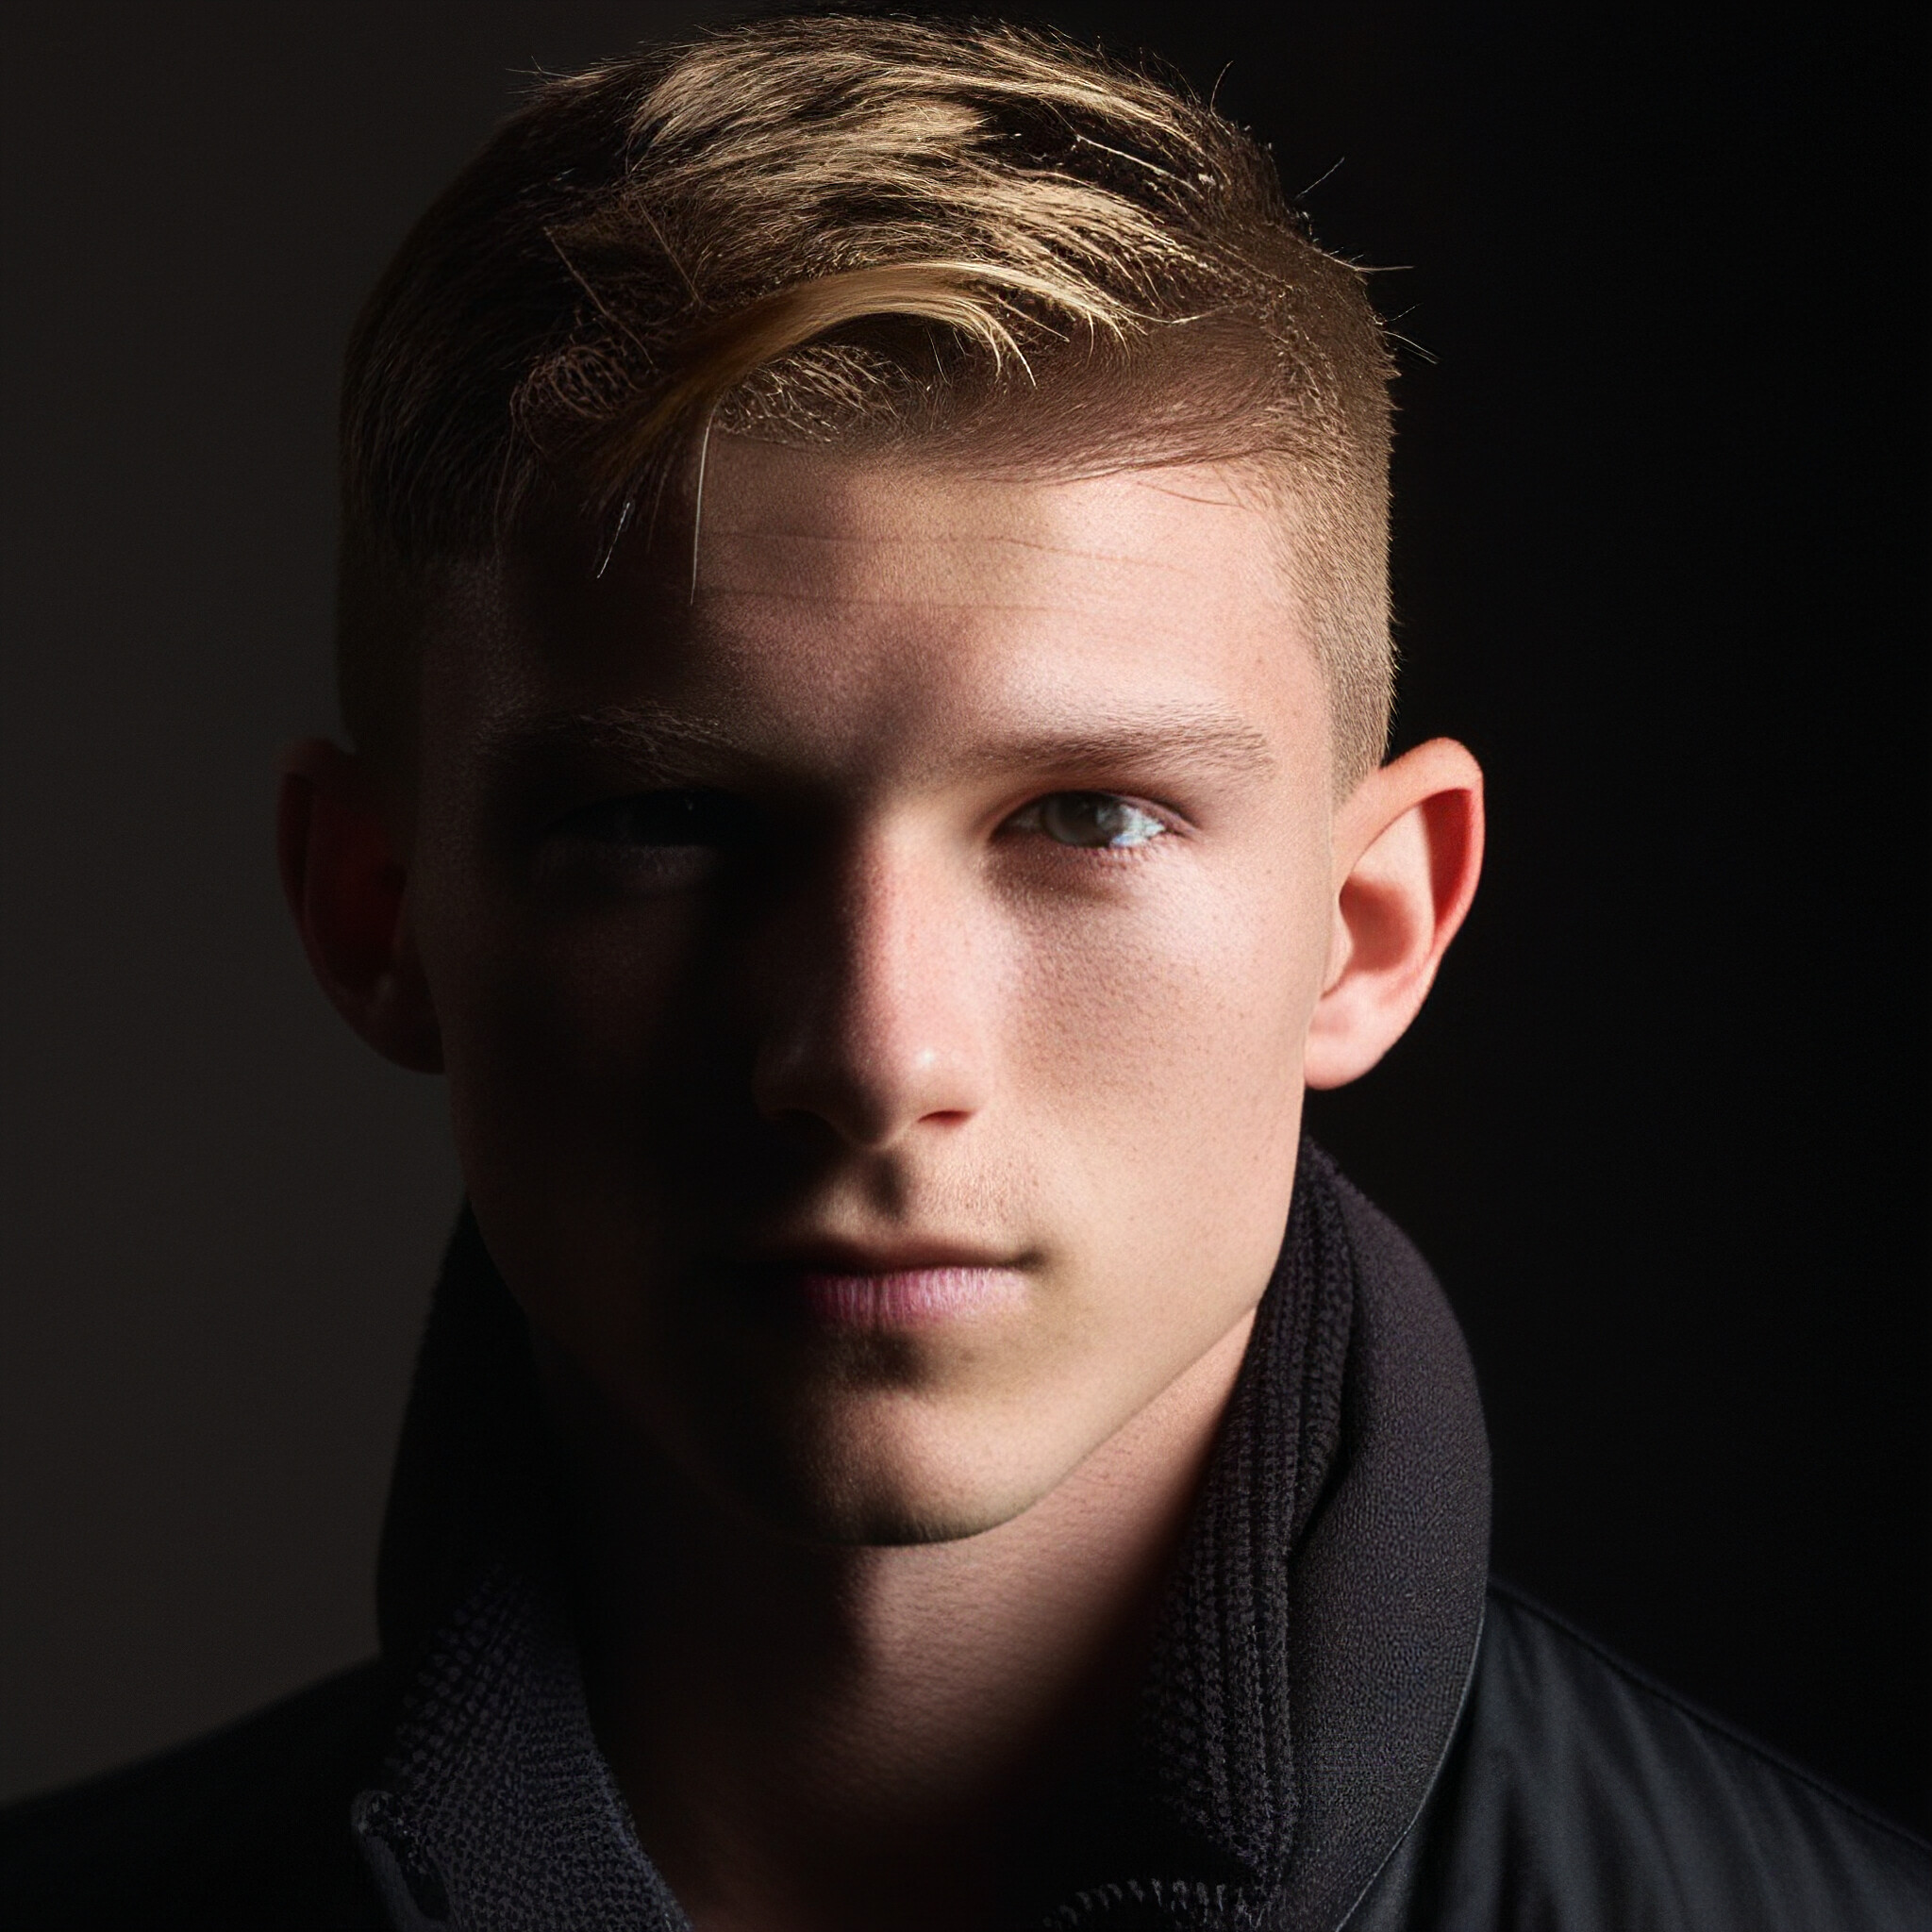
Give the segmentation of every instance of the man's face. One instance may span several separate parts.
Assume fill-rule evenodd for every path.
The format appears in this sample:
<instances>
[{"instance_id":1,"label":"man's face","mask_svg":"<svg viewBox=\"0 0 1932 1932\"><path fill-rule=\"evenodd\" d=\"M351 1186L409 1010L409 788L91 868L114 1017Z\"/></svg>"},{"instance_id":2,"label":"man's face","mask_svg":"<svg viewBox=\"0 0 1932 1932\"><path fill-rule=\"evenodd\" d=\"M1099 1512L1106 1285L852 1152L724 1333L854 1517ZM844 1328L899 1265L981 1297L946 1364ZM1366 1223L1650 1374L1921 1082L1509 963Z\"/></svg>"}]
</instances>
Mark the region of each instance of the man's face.
<instances>
[{"instance_id":1,"label":"man's face","mask_svg":"<svg viewBox=\"0 0 1932 1932\"><path fill-rule=\"evenodd\" d=\"M483 1232L558 1379L708 1492L808 1538L884 1541L974 1533L1026 1508L1248 1315L1267 1282L1288 1214L1300 1113L1304 1037L1324 979L1333 910L1325 702L1267 516L1211 468L1044 483L736 444L712 451L699 546L627 543L599 577L580 553L535 558L451 599L428 645L408 908L441 1028L462 1164Z\"/></svg>"}]
</instances>

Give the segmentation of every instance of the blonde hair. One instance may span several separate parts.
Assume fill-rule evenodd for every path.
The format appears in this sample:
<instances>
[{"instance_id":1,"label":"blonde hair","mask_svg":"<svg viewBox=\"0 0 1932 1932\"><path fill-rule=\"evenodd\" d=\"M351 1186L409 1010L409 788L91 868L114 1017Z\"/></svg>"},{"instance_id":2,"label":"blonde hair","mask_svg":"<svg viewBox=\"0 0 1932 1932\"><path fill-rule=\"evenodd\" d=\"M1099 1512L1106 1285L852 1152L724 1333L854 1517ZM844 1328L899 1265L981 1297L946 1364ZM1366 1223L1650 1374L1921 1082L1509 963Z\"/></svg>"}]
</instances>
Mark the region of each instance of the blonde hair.
<instances>
[{"instance_id":1,"label":"blonde hair","mask_svg":"<svg viewBox=\"0 0 1932 1932\"><path fill-rule=\"evenodd\" d=\"M349 343L342 408L343 545L338 658L344 718L358 745L377 758L404 751L412 727L416 634L444 566L512 546L532 517L560 506L617 531L679 453L715 432L778 441L932 450L1041 473L1087 473L1161 462L1222 461L1253 467L1282 508L1289 559L1328 688L1337 774L1350 778L1380 760L1393 686L1387 589L1388 351L1358 271L1314 245L1257 143L1180 86L1047 34L1013 26L823 15L761 20L544 82L422 219L372 294Z\"/></svg>"}]
</instances>

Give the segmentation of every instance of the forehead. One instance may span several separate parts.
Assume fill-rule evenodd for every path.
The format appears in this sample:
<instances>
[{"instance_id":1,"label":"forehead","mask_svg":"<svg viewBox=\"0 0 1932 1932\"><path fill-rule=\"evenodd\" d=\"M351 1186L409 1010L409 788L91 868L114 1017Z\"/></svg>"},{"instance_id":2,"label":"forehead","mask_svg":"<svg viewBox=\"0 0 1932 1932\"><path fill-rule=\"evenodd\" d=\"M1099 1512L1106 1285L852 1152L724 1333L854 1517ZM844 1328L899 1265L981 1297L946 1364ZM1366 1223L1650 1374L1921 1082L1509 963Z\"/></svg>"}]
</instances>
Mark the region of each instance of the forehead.
<instances>
[{"instance_id":1,"label":"forehead","mask_svg":"<svg viewBox=\"0 0 1932 1932\"><path fill-rule=\"evenodd\" d=\"M915 758L946 740L994 726L1077 729L1126 714L1209 718L1276 742L1326 735L1318 676L1292 594L1279 512L1236 474L1208 466L1168 467L1068 480L974 474L964 469L719 441L708 457L697 516L658 516L656 528L627 537L599 573L581 542L555 542L516 558L487 589L486 603L426 664L425 724L457 713L487 732L530 713L563 715L636 703L745 736L783 738L793 756L822 741L825 755Z\"/></svg>"},{"instance_id":2,"label":"forehead","mask_svg":"<svg viewBox=\"0 0 1932 1932\"><path fill-rule=\"evenodd\" d=\"M1234 472L1200 467L1146 469L1064 479L973 472L962 467L844 458L834 454L725 442L708 466L703 516L695 545L697 600L775 595L801 602L880 601L934 609L970 608L1069 615L1092 603L1124 608L1235 590L1273 599L1283 587L1266 543L1267 514Z\"/></svg>"}]
</instances>

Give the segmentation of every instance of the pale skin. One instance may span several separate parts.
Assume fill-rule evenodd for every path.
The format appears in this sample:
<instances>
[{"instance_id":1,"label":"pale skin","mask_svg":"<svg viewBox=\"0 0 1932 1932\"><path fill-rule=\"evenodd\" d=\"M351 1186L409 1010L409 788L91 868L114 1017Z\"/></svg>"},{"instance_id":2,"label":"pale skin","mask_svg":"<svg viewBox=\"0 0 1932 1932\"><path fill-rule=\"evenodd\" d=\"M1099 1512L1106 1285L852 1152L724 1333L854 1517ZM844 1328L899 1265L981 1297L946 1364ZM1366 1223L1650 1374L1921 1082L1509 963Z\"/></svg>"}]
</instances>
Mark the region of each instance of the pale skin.
<instances>
[{"instance_id":1,"label":"pale skin","mask_svg":"<svg viewBox=\"0 0 1932 1932\"><path fill-rule=\"evenodd\" d=\"M393 1060L448 1074L463 1172L490 1248L529 1315L550 1411L572 1454L591 1714L647 1846L702 1932L979 1926L1057 1789L1107 1749L1286 1223L1305 1087L1339 1086L1371 1068L1413 1019L1474 891L1482 846L1481 774L1461 746L1438 740L1338 788L1322 683L1268 508L1212 467L1050 481L740 445L713 453L697 564L633 540L600 578L570 537L454 589L426 641L417 764L406 787L316 741L289 755L280 839L289 895L320 981L353 1026Z\"/></svg>"}]
</instances>

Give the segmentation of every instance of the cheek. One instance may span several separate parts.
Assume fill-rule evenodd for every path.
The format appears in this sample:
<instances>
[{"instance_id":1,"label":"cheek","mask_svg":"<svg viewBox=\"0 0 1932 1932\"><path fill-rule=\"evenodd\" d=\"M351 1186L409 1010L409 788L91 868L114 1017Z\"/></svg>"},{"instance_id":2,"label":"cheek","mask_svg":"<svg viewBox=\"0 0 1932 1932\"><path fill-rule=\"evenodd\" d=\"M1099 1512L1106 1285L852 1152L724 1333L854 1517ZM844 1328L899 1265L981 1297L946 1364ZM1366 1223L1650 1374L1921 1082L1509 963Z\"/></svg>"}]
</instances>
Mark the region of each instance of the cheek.
<instances>
[{"instance_id":1,"label":"cheek","mask_svg":"<svg viewBox=\"0 0 1932 1932\"><path fill-rule=\"evenodd\" d=\"M1303 1046L1327 953L1325 911L1314 867L1287 866L1234 874L1231 883L1202 879L1186 891L1147 894L1143 902L1027 938L1025 975L1033 989L1019 1016L1018 1053L1008 1075L1112 1177L1110 1191L1140 1188L1149 1199L1187 1194L1182 1175L1229 1180L1246 1171L1277 1169L1291 1158L1300 1118Z\"/></svg>"},{"instance_id":2,"label":"cheek","mask_svg":"<svg viewBox=\"0 0 1932 1932\"><path fill-rule=\"evenodd\" d=\"M566 1215L591 1191L630 1193L649 1139L690 1096L708 1090L688 1063L699 1030L693 1023L691 962L698 942L689 908L672 901L622 918L535 910L482 875L457 876L434 908L425 939L425 963L441 1028L457 1141L473 1191L554 1198Z\"/></svg>"},{"instance_id":3,"label":"cheek","mask_svg":"<svg viewBox=\"0 0 1932 1932\"><path fill-rule=\"evenodd\" d=\"M492 1253L530 1318L575 1360L644 1364L665 1355L664 1307L636 1289L647 1269L676 1263L686 1248L691 1203L708 1191L701 1158L718 1135L697 1113L729 1098L714 1070L701 1065L688 998L692 936L675 913L555 924L484 904L475 908L474 940L452 948L437 996L450 1007L443 1032L453 1134L469 1197Z\"/></svg>"},{"instance_id":4,"label":"cheek","mask_svg":"<svg viewBox=\"0 0 1932 1932\"><path fill-rule=\"evenodd\" d=\"M1255 1306L1274 1266L1290 1206L1301 1120L1303 1045L1327 952L1322 884L1312 868L1272 871L1260 861L1248 870L1231 866L1192 890L1038 935L1024 952L1032 996L1014 1005L1026 1022L1011 1040L1004 1085L1042 1192L1062 1264L1056 1389L1071 1413L1086 1414L1100 1393L1112 1405L1093 1417L1096 1429L1153 1396Z\"/></svg>"}]
</instances>

